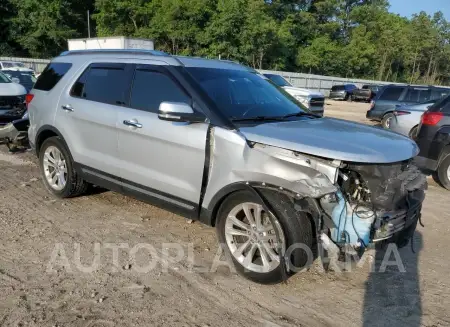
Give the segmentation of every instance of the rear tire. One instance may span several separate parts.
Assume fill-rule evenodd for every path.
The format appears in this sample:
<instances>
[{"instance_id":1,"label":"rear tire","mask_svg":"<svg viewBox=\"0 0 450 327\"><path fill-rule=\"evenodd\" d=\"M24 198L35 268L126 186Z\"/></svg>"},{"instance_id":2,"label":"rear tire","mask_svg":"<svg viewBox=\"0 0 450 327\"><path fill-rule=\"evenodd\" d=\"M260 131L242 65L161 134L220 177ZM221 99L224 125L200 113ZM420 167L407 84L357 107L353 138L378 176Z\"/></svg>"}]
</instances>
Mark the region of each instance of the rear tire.
<instances>
[{"instance_id":1,"label":"rear tire","mask_svg":"<svg viewBox=\"0 0 450 327\"><path fill-rule=\"evenodd\" d=\"M64 198L74 197L85 193L89 184L80 177L73 166L73 160L71 155L65 144L60 137L50 137L44 141L39 152L39 164L44 185L48 191L57 197ZM57 175L62 177L55 178ZM55 163L59 161L59 165ZM54 166L58 166L56 170ZM57 154L55 159L55 154Z\"/></svg>"},{"instance_id":2,"label":"rear tire","mask_svg":"<svg viewBox=\"0 0 450 327\"><path fill-rule=\"evenodd\" d=\"M450 153L447 153L441 161L439 165L436 173L438 181L445 189L450 190Z\"/></svg>"},{"instance_id":3,"label":"rear tire","mask_svg":"<svg viewBox=\"0 0 450 327\"><path fill-rule=\"evenodd\" d=\"M382 119L381 124L384 129L389 129L391 119L395 118L393 113L388 113L384 115Z\"/></svg>"},{"instance_id":4,"label":"rear tire","mask_svg":"<svg viewBox=\"0 0 450 327\"><path fill-rule=\"evenodd\" d=\"M220 208L217 217L218 220L216 225L219 241L226 253L233 263L238 273L248 279L258 283L267 284L272 284L281 282L286 274L286 267L280 264L279 255L275 256L269 256L273 264L270 270L263 271L254 265L260 263L259 267L263 267L264 263L259 246L255 253L255 257L251 265L246 264L245 258L251 250L253 245L250 242L250 250L239 251L240 247L248 240L254 241L251 236L237 236L244 238L240 240L232 238L230 242L230 221L235 221L229 217L239 217L236 214L236 208L243 204L262 205L260 198L249 191L238 191L230 195L225 199ZM306 245L312 251L307 253L302 249L298 248L291 253L290 258L291 263L297 269L302 268L311 263L314 258L310 257L313 252L313 231L312 224L309 218L305 213L297 212L294 208L293 203L289 197L283 194L267 191L264 196L268 202L272 206L277 224L281 229L281 234L284 239L283 246L287 251L292 244L301 244ZM268 235L274 240L273 244L280 244L273 233ZM241 221L246 222L247 216L241 214ZM252 217L256 217L256 209L251 209ZM266 217L263 210L259 217ZM249 235L253 234L250 230Z\"/></svg>"}]
</instances>

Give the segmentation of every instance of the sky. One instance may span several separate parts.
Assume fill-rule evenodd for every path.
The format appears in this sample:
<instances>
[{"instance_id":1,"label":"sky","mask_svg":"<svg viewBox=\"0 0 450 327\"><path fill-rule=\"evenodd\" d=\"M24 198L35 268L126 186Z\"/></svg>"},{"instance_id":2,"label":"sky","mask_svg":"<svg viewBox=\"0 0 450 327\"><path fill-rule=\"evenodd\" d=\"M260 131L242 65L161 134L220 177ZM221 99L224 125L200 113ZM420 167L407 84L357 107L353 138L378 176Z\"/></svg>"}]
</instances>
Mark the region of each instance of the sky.
<instances>
[{"instance_id":1,"label":"sky","mask_svg":"<svg viewBox=\"0 0 450 327\"><path fill-rule=\"evenodd\" d=\"M389 0L391 5L390 10L391 12L400 14L402 16L411 17L412 14L417 13L424 11L431 15L439 10L443 12L446 20L450 20L450 0Z\"/></svg>"}]
</instances>

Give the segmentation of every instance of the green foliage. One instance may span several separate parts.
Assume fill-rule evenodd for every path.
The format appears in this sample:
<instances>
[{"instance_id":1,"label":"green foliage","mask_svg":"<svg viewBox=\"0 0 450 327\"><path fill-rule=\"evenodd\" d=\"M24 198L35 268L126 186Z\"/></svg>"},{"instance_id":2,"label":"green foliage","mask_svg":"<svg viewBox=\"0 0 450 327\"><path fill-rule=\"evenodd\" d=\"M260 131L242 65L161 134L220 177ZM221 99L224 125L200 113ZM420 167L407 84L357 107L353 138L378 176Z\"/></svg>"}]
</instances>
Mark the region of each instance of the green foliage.
<instances>
[{"instance_id":1,"label":"green foliage","mask_svg":"<svg viewBox=\"0 0 450 327\"><path fill-rule=\"evenodd\" d=\"M389 12L389 0L1 0L0 5L0 55L26 55L38 57L52 57L66 48L68 38L87 37L86 11L90 10L92 14L92 36L123 36L150 38L154 40L158 49L180 55L189 55L236 60L255 68L297 71L348 77L356 77L414 83L450 83L450 25L440 11L431 17L422 11L409 19Z\"/></svg>"}]
</instances>

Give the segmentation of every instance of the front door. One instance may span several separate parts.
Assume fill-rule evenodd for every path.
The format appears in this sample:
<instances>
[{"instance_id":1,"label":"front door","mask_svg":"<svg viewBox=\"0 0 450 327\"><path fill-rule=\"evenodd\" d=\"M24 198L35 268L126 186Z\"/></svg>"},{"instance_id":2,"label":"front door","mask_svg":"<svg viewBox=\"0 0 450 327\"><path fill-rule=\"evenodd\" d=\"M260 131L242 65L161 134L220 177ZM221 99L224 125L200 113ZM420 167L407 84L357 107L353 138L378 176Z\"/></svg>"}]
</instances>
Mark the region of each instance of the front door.
<instances>
[{"instance_id":1,"label":"front door","mask_svg":"<svg viewBox=\"0 0 450 327\"><path fill-rule=\"evenodd\" d=\"M120 173L125 190L137 192L180 207L189 211L197 208L200 198L205 159L205 150L208 125L204 123L193 124L163 121L158 118L158 109L161 102L166 101L187 103L191 104L192 100L190 96L163 66L153 65L137 65L135 69L128 108L120 108L118 115L118 145L120 160Z\"/></svg>"}]
</instances>

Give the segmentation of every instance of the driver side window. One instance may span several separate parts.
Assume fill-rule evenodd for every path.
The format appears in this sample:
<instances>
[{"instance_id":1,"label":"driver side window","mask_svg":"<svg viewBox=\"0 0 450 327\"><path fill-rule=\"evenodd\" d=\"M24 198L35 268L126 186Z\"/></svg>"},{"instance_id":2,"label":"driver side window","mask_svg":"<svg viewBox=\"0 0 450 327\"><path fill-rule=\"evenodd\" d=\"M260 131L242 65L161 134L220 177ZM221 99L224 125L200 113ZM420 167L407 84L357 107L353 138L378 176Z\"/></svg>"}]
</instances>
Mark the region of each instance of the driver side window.
<instances>
[{"instance_id":1,"label":"driver side window","mask_svg":"<svg viewBox=\"0 0 450 327\"><path fill-rule=\"evenodd\" d=\"M137 109L149 112L158 113L160 103L165 101L172 102L191 103L191 99L172 78L162 72L138 68L135 72L134 80L132 84L130 104L131 108Z\"/></svg>"}]
</instances>

